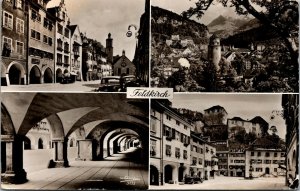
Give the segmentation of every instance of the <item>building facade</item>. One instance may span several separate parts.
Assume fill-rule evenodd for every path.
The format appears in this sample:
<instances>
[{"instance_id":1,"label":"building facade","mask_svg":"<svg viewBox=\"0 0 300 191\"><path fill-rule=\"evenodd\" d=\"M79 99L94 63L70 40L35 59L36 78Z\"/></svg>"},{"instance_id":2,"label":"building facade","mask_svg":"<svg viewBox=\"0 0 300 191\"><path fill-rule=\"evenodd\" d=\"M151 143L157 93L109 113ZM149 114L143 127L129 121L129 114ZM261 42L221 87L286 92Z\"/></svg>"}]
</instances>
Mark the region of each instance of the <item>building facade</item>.
<instances>
[{"instance_id":1,"label":"building facade","mask_svg":"<svg viewBox=\"0 0 300 191\"><path fill-rule=\"evenodd\" d=\"M125 54L125 50L122 51L122 56L114 63L113 68L113 72L115 76L128 75L135 75L136 69L134 64L127 58Z\"/></svg>"},{"instance_id":2,"label":"building facade","mask_svg":"<svg viewBox=\"0 0 300 191\"><path fill-rule=\"evenodd\" d=\"M196 176L202 178L204 178L204 158L205 152L204 154L205 141L198 136L193 132L191 132L191 157L190 174L192 177Z\"/></svg>"},{"instance_id":3,"label":"building facade","mask_svg":"<svg viewBox=\"0 0 300 191\"><path fill-rule=\"evenodd\" d=\"M169 106L155 101L152 104L151 120L155 125L151 125L152 132L150 137L151 145L155 145L156 149L158 146L160 149L155 150L155 155L159 150L161 154L153 156L153 147L151 147L150 170L150 179L153 184L158 182L159 185L162 185L166 183L176 184L183 181L185 176L190 174L190 152L191 148L190 143L190 131L192 125L177 112ZM155 177L154 170L156 171L158 181L152 181L152 178ZM160 129L160 135L153 133L155 129Z\"/></svg>"},{"instance_id":4,"label":"building facade","mask_svg":"<svg viewBox=\"0 0 300 191\"><path fill-rule=\"evenodd\" d=\"M226 111L222 106L217 105L212 107L211 107L205 110L204 111L204 117L207 125L225 125L227 121L227 117L228 113Z\"/></svg>"},{"instance_id":5,"label":"building facade","mask_svg":"<svg viewBox=\"0 0 300 191\"><path fill-rule=\"evenodd\" d=\"M56 7L48 8L48 10L56 19L55 25L56 27L55 34L56 32L55 39L55 56L54 54L55 60L55 78L57 83L61 82L64 77L70 77L70 51L71 35L70 30L68 27L70 24L70 20L67 14L66 6L65 5L64 0L61 0L60 4Z\"/></svg>"},{"instance_id":6,"label":"building facade","mask_svg":"<svg viewBox=\"0 0 300 191\"><path fill-rule=\"evenodd\" d=\"M232 118L227 120L228 132L228 137L229 139L233 137L237 131L241 130L241 128L245 130L246 133L252 133L256 135L256 137L261 137L263 133L263 124L260 123L253 120L245 120L239 117L234 117Z\"/></svg>"},{"instance_id":7,"label":"building facade","mask_svg":"<svg viewBox=\"0 0 300 191\"><path fill-rule=\"evenodd\" d=\"M23 85L28 83L27 76L27 69L26 65L27 61L27 49L28 45L27 41L28 29L28 16L25 10L25 1L21 0L2 0L2 23L1 46L2 50L1 57L1 86L14 85Z\"/></svg>"},{"instance_id":8,"label":"building facade","mask_svg":"<svg viewBox=\"0 0 300 191\"><path fill-rule=\"evenodd\" d=\"M36 1L30 0L28 2L29 6L28 10L29 16L29 21L28 52L28 84L54 83L55 65L55 57L54 55L56 42L55 44L55 19L52 15L48 13L46 8L48 1Z\"/></svg>"},{"instance_id":9,"label":"building facade","mask_svg":"<svg viewBox=\"0 0 300 191\"><path fill-rule=\"evenodd\" d=\"M70 29L71 35L70 51L71 53L71 69L70 71L75 75L76 73L76 79L77 81L81 81L82 79L82 44L83 43L81 37L79 27L78 25L71 25L67 27Z\"/></svg>"}]
</instances>

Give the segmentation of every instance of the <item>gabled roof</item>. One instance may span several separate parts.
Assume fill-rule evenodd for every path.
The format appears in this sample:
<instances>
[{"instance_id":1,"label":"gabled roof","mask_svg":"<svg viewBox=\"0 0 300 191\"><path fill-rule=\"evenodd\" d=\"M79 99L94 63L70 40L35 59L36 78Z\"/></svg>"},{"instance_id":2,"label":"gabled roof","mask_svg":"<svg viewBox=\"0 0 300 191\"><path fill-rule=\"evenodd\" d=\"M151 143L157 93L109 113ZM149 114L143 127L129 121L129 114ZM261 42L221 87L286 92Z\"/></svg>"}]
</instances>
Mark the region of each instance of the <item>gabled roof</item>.
<instances>
[{"instance_id":1,"label":"gabled roof","mask_svg":"<svg viewBox=\"0 0 300 191\"><path fill-rule=\"evenodd\" d=\"M225 110L226 114L227 113L225 109L224 109L225 108L219 105L215 105L217 106L213 106L209 108L204 110L205 111L217 109L223 109Z\"/></svg>"},{"instance_id":2,"label":"gabled roof","mask_svg":"<svg viewBox=\"0 0 300 191\"><path fill-rule=\"evenodd\" d=\"M254 117L254 118L250 120L250 122L262 124L268 125L268 124L262 117L258 116Z\"/></svg>"},{"instance_id":3,"label":"gabled roof","mask_svg":"<svg viewBox=\"0 0 300 191\"><path fill-rule=\"evenodd\" d=\"M243 121L247 121L239 117L234 117L230 119L227 120L232 120Z\"/></svg>"},{"instance_id":4,"label":"gabled roof","mask_svg":"<svg viewBox=\"0 0 300 191\"><path fill-rule=\"evenodd\" d=\"M68 28L70 29L71 33L71 35L73 35L75 31L78 26L79 25L69 25Z\"/></svg>"}]
</instances>

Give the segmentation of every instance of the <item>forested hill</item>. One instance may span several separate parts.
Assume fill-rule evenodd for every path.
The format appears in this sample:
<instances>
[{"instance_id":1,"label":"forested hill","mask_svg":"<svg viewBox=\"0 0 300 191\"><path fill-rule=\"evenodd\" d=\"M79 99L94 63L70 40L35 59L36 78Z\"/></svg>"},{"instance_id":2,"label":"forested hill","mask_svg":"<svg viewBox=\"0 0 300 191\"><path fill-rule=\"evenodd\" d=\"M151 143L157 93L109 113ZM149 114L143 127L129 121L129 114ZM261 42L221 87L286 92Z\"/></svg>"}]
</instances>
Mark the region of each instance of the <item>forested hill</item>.
<instances>
[{"instance_id":1,"label":"forested hill","mask_svg":"<svg viewBox=\"0 0 300 191\"><path fill-rule=\"evenodd\" d=\"M171 35L179 35L179 36L184 38L186 37L190 37L197 44L201 44L199 43L206 44L208 41L208 29L206 25L196 22L196 21L185 18L175 13L158 7L152 6L151 15L151 29L152 35L159 35L163 36L168 39L170 39Z\"/></svg>"}]
</instances>

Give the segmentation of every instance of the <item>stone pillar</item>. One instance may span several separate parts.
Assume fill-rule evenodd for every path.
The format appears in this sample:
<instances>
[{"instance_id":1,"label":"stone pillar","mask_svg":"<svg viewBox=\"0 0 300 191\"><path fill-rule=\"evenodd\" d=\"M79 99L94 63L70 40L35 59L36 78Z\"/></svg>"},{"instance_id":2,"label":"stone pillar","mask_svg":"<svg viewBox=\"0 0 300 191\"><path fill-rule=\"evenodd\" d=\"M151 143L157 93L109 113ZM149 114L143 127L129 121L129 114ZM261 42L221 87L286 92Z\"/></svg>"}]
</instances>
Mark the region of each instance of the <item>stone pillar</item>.
<instances>
[{"instance_id":1,"label":"stone pillar","mask_svg":"<svg viewBox=\"0 0 300 191\"><path fill-rule=\"evenodd\" d=\"M49 163L48 168L54 168L65 167L69 167L69 163L67 157L67 147L68 139L66 138L62 139L56 139L52 140L53 148L53 158Z\"/></svg>"},{"instance_id":2,"label":"stone pillar","mask_svg":"<svg viewBox=\"0 0 300 191\"><path fill-rule=\"evenodd\" d=\"M10 85L9 74L10 73L6 73L6 78L7 86L9 86Z\"/></svg>"},{"instance_id":3,"label":"stone pillar","mask_svg":"<svg viewBox=\"0 0 300 191\"><path fill-rule=\"evenodd\" d=\"M92 148L92 140L88 139L80 139L82 140L77 140L78 144L78 155L76 159L76 160L91 161L93 159Z\"/></svg>"},{"instance_id":4,"label":"stone pillar","mask_svg":"<svg viewBox=\"0 0 300 191\"><path fill-rule=\"evenodd\" d=\"M23 140L21 136L13 136L15 137L8 135L1 135L1 144L5 144L5 153L2 150L1 154L5 154L5 160L6 161L1 161L1 163L5 163L5 172L1 174L1 178L2 182L6 183L10 183L17 184L27 182L27 177L26 179L27 174L23 168Z\"/></svg>"}]
</instances>

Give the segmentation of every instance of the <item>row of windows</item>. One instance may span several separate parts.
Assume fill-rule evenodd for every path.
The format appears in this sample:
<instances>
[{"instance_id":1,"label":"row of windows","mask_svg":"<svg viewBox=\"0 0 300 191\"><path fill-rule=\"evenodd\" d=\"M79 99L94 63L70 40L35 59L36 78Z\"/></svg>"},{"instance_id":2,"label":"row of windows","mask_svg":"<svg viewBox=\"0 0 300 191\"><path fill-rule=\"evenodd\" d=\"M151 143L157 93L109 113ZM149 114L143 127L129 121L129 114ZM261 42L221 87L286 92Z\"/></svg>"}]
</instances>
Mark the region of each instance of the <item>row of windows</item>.
<instances>
[{"instance_id":1,"label":"row of windows","mask_svg":"<svg viewBox=\"0 0 300 191\"><path fill-rule=\"evenodd\" d=\"M203 154L203 148L195 146L194 144L191 149L191 151L197 152L198 153Z\"/></svg>"},{"instance_id":2,"label":"row of windows","mask_svg":"<svg viewBox=\"0 0 300 191\"><path fill-rule=\"evenodd\" d=\"M53 60L54 56L52 53L41 50L34 48L30 47L29 50L29 55L34 56L40 57L41 58L45 58Z\"/></svg>"},{"instance_id":3,"label":"row of windows","mask_svg":"<svg viewBox=\"0 0 300 191\"><path fill-rule=\"evenodd\" d=\"M15 44L16 50L14 51L13 48L12 43L13 45L13 40L10 38L3 36L2 41L3 41L3 45L2 50L5 50L3 49L10 51L9 53L12 52L13 52L13 51L17 53L22 55L24 52L24 43L20 41L17 41L16 39ZM5 56L10 56L8 55L4 54L6 55L2 55Z\"/></svg>"},{"instance_id":4,"label":"row of windows","mask_svg":"<svg viewBox=\"0 0 300 191\"><path fill-rule=\"evenodd\" d=\"M166 116L167 120L171 121L172 118L170 118L172 117L166 114ZM180 126L181 123L177 120L176 121L176 125L179 126ZM184 127L185 131L187 128L187 126L185 124Z\"/></svg>"},{"instance_id":5,"label":"row of windows","mask_svg":"<svg viewBox=\"0 0 300 191\"><path fill-rule=\"evenodd\" d=\"M233 157L244 157L245 155L246 154L238 153L236 154L231 154L228 156Z\"/></svg>"},{"instance_id":6,"label":"row of windows","mask_svg":"<svg viewBox=\"0 0 300 191\"><path fill-rule=\"evenodd\" d=\"M162 135L166 136L167 140L171 140L174 139L181 142L186 145L189 145L190 143L190 137L182 133L180 133L180 132L165 125L164 128L164 134Z\"/></svg>"},{"instance_id":7,"label":"row of windows","mask_svg":"<svg viewBox=\"0 0 300 191\"><path fill-rule=\"evenodd\" d=\"M265 165L266 164L272 164L270 163L276 164L281 163L279 164L284 164L285 162L285 160L264 160L264 161L259 159L255 160L256 159L252 159L250 162L252 163L250 164L262 164L263 161Z\"/></svg>"},{"instance_id":8,"label":"row of windows","mask_svg":"<svg viewBox=\"0 0 300 191\"><path fill-rule=\"evenodd\" d=\"M4 11L3 12L3 27L7 28L12 30L13 28L13 15L11 13ZM24 34L24 20L20 19L21 18L16 18L16 23L15 28L16 26L16 32L19 33Z\"/></svg>"},{"instance_id":9,"label":"row of windows","mask_svg":"<svg viewBox=\"0 0 300 191\"><path fill-rule=\"evenodd\" d=\"M23 9L24 2L22 1L24 0L19 0L15 1L15 4L16 8ZM5 0L5 2L10 3L8 4L13 4L13 0Z\"/></svg>"},{"instance_id":10,"label":"row of windows","mask_svg":"<svg viewBox=\"0 0 300 191\"><path fill-rule=\"evenodd\" d=\"M273 156L275 157L279 156L279 153L276 152L275 151ZM268 152L266 152L265 155L265 157L270 157L270 153ZM280 155L282 157L286 156L285 155L285 153L281 152ZM251 156L255 156L255 152L251 152ZM261 156L261 152L257 152L257 156Z\"/></svg>"},{"instance_id":11,"label":"row of windows","mask_svg":"<svg viewBox=\"0 0 300 191\"><path fill-rule=\"evenodd\" d=\"M245 163L245 160L230 160L231 163Z\"/></svg>"},{"instance_id":12,"label":"row of windows","mask_svg":"<svg viewBox=\"0 0 300 191\"><path fill-rule=\"evenodd\" d=\"M32 38L39 41L41 40L41 36L40 32L37 31L33 29L31 29L31 38ZM53 42L52 38L45 35L43 35L43 41L44 43L49 45L52 46Z\"/></svg>"},{"instance_id":13,"label":"row of windows","mask_svg":"<svg viewBox=\"0 0 300 191\"><path fill-rule=\"evenodd\" d=\"M192 161L192 165L197 165L197 158L195 157L193 157ZM203 159L199 158L198 160L198 164L201 165L203 164Z\"/></svg>"},{"instance_id":14,"label":"row of windows","mask_svg":"<svg viewBox=\"0 0 300 191\"><path fill-rule=\"evenodd\" d=\"M166 154L165 152L166 156L167 156L171 157L173 153L172 154L172 149L171 145L166 145ZM177 148L176 146L175 151L175 157L177 158L181 158L181 155L180 148ZM188 158L187 150L183 150L183 158L186 159Z\"/></svg>"},{"instance_id":15,"label":"row of windows","mask_svg":"<svg viewBox=\"0 0 300 191\"><path fill-rule=\"evenodd\" d=\"M58 52L57 57L57 63L60 64L65 63L63 64L69 64L69 56L64 56L64 61L63 63L63 59L62 61L63 57L61 53L60 55Z\"/></svg>"}]
</instances>

